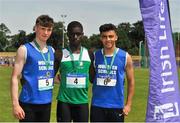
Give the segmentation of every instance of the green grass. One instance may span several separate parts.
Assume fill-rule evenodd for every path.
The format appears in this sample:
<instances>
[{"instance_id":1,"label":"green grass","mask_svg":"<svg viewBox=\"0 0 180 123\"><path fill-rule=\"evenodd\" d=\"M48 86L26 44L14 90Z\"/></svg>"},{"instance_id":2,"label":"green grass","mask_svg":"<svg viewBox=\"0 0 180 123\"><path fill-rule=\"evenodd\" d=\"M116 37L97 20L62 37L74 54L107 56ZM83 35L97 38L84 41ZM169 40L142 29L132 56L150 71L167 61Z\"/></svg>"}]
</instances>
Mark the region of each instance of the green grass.
<instances>
[{"instance_id":1,"label":"green grass","mask_svg":"<svg viewBox=\"0 0 180 123\"><path fill-rule=\"evenodd\" d=\"M0 122L16 121L12 115L12 111L10 97L10 82L11 70L13 69L6 67L0 67Z\"/></svg>"},{"instance_id":2,"label":"green grass","mask_svg":"<svg viewBox=\"0 0 180 123\"><path fill-rule=\"evenodd\" d=\"M0 65L0 85L1 83L0 88L0 122L15 122L19 120L15 119L12 113L12 109L10 93L10 80L12 69L13 68L7 67L1 67ZM58 90L58 85L55 85L53 92L54 94L52 105L51 120L53 122L57 121L56 120L56 97Z\"/></svg>"},{"instance_id":3,"label":"green grass","mask_svg":"<svg viewBox=\"0 0 180 123\"><path fill-rule=\"evenodd\" d=\"M135 69L134 73L135 75L135 94L133 98L132 106L131 111L128 116L128 117L125 118L125 121L130 122L141 122L145 121L146 107L148 92L148 80L149 74L148 69Z\"/></svg>"},{"instance_id":4,"label":"green grass","mask_svg":"<svg viewBox=\"0 0 180 123\"><path fill-rule=\"evenodd\" d=\"M146 108L148 91L148 80L149 74L148 69L135 69L135 79L136 83L135 90L135 95L133 99L133 103L131 111L128 116L125 120L127 122L141 122L145 121ZM12 113L12 109L10 97L10 79L12 68L6 67L0 67L0 122L13 122L18 121L13 117ZM54 93L52 105L51 120L52 122L56 122L56 98L58 90L58 85L55 85L53 92ZM91 97L91 87L90 85L89 93L89 97ZM179 68L179 72L180 73L180 70ZM180 76L180 74L178 75ZM90 98L89 100L91 100Z\"/></svg>"}]
</instances>

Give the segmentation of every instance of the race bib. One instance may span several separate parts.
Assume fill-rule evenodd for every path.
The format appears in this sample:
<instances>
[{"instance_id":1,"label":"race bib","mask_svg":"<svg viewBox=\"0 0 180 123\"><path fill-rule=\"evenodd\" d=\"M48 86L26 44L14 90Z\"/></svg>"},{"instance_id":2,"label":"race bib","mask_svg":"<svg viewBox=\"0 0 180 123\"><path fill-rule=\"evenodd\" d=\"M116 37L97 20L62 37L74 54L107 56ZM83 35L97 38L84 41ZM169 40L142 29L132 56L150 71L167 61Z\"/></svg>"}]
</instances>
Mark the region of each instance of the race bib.
<instances>
[{"instance_id":1,"label":"race bib","mask_svg":"<svg viewBox=\"0 0 180 123\"><path fill-rule=\"evenodd\" d=\"M66 87L69 88L86 88L86 79L87 75L85 74L67 74L66 77Z\"/></svg>"},{"instance_id":2,"label":"race bib","mask_svg":"<svg viewBox=\"0 0 180 123\"><path fill-rule=\"evenodd\" d=\"M104 77L98 77L97 80L97 85L100 86L116 86L116 84L117 80L110 77L106 77L102 76Z\"/></svg>"},{"instance_id":3,"label":"race bib","mask_svg":"<svg viewBox=\"0 0 180 123\"><path fill-rule=\"evenodd\" d=\"M47 79L39 79L38 82L38 90L41 91L53 89L53 78L49 78Z\"/></svg>"}]
</instances>

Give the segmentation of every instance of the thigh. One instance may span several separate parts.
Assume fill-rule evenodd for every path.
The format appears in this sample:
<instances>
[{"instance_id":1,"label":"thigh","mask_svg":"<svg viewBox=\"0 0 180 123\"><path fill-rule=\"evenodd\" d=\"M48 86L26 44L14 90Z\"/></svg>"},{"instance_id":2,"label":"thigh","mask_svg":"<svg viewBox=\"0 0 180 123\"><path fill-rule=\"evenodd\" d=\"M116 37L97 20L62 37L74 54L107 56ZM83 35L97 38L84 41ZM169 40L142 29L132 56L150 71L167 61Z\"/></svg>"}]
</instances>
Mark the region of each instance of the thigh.
<instances>
[{"instance_id":1,"label":"thigh","mask_svg":"<svg viewBox=\"0 0 180 123\"><path fill-rule=\"evenodd\" d=\"M88 122L89 116L89 110L88 103L84 104L73 105L72 115L73 117L73 121L76 122Z\"/></svg>"},{"instance_id":2,"label":"thigh","mask_svg":"<svg viewBox=\"0 0 180 123\"><path fill-rule=\"evenodd\" d=\"M66 103L59 101L58 100L57 106L57 110L56 114L57 122L71 122L71 118L72 120L71 116L71 112L70 105Z\"/></svg>"},{"instance_id":3,"label":"thigh","mask_svg":"<svg viewBox=\"0 0 180 123\"><path fill-rule=\"evenodd\" d=\"M100 107L94 106L91 105L90 116L90 122L105 122L106 120L105 110L104 109Z\"/></svg>"},{"instance_id":4,"label":"thigh","mask_svg":"<svg viewBox=\"0 0 180 123\"><path fill-rule=\"evenodd\" d=\"M41 104L43 105L38 105L37 109L38 107L38 112L36 112L36 121L39 122L50 122L51 107L51 104Z\"/></svg>"},{"instance_id":5,"label":"thigh","mask_svg":"<svg viewBox=\"0 0 180 123\"><path fill-rule=\"evenodd\" d=\"M35 120L35 110L33 110L32 106L29 104L20 102L19 101L20 105L24 111L25 113L25 118L19 121L20 122L34 122Z\"/></svg>"},{"instance_id":6,"label":"thigh","mask_svg":"<svg viewBox=\"0 0 180 123\"><path fill-rule=\"evenodd\" d=\"M124 122L124 120L123 109L108 109L108 115L107 113L108 119L107 117L108 121L109 122Z\"/></svg>"}]
</instances>

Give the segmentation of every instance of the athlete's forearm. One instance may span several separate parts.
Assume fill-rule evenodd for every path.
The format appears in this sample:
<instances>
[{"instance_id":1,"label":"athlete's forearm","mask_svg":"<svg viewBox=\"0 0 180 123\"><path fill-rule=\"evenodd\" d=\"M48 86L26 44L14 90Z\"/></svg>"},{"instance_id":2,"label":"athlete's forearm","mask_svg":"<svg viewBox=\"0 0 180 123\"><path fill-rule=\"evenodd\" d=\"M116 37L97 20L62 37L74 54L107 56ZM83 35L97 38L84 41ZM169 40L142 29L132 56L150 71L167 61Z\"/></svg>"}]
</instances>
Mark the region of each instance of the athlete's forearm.
<instances>
[{"instance_id":1,"label":"athlete's forearm","mask_svg":"<svg viewBox=\"0 0 180 123\"><path fill-rule=\"evenodd\" d=\"M19 104L18 97L18 81L17 77L14 77L13 75L11 82L11 93L12 103L13 107L16 106L20 105Z\"/></svg>"},{"instance_id":2,"label":"athlete's forearm","mask_svg":"<svg viewBox=\"0 0 180 123\"><path fill-rule=\"evenodd\" d=\"M127 92L128 90L127 96L126 105L132 106L130 105L132 105L132 101L134 94L134 82L130 82L128 85Z\"/></svg>"}]
</instances>

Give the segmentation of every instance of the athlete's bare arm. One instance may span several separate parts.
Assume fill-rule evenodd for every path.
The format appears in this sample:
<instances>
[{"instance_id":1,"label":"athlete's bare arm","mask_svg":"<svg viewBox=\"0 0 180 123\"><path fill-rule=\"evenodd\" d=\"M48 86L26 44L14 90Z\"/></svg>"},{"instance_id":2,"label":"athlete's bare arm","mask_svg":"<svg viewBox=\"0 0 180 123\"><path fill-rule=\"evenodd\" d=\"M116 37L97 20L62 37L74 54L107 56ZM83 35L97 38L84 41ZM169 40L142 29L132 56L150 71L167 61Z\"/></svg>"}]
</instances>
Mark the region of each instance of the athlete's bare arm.
<instances>
[{"instance_id":1,"label":"athlete's bare arm","mask_svg":"<svg viewBox=\"0 0 180 123\"><path fill-rule=\"evenodd\" d=\"M127 98L125 106L123 110L123 111L126 117L128 114L131 110L132 100L134 93L135 80L134 79L134 73L133 62L131 56L128 54L127 58L126 71L127 83L128 81L127 86Z\"/></svg>"},{"instance_id":2,"label":"athlete's bare arm","mask_svg":"<svg viewBox=\"0 0 180 123\"><path fill-rule=\"evenodd\" d=\"M11 88L10 86L11 91L11 95L13 108L13 114L16 118L20 120L20 119L24 119L25 115L24 111L23 110L19 104L18 97L19 97L18 94L18 84L21 73L25 62L25 47L21 46L18 49L16 56L16 58L14 68L12 73L11 84Z\"/></svg>"}]
</instances>

